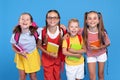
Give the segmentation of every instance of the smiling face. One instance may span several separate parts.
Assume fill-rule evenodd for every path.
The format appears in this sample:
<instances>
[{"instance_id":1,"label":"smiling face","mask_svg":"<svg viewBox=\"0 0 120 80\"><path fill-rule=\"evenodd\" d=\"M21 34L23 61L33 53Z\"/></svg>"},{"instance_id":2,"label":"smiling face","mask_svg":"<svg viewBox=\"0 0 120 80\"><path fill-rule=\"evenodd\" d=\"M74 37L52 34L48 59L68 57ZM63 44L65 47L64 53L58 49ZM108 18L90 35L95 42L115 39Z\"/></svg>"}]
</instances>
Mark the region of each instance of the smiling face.
<instances>
[{"instance_id":1,"label":"smiling face","mask_svg":"<svg viewBox=\"0 0 120 80\"><path fill-rule=\"evenodd\" d=\"M97 27L97 24L99 24L99 20L98 15L97 13L92 12L88 14L87 13L87 17L86 22L89 27Z\"/></svg>"},{"instance_id":2,"label":"smiling face","mask_svg":"<svg viewBox=\"0 0 120 80\"><path fill-rule=\"evenodd\" d=\"M60 19L57 13L55 12L49 12L47 16L47 20L45 21L47 21L47 25L51 27L57 26L60 20Z\"/></svg>"},{"instance_id":3,"label":"smiling face","mask_svg":"<svg viewBox=\"0 0 120 80\"><path fill-rule=\"evenodd\" d=\"M29 14L22 14L20 17L19 21L19 25L20 25L22 29L29 28L30 25L31 27L32 23L31 18Z\"/></svg>"},{"instance_id":4,"label":"smiling face","mask_svg":"<svg viewBox=\"0 0 120 80\"><path fill-rule=\"evenodd\" d=\"M76 36L79 30L79 24L80 23L76 22L71 21L68 26L69 31L71 36Z\"/></svg>"}]
</instances>

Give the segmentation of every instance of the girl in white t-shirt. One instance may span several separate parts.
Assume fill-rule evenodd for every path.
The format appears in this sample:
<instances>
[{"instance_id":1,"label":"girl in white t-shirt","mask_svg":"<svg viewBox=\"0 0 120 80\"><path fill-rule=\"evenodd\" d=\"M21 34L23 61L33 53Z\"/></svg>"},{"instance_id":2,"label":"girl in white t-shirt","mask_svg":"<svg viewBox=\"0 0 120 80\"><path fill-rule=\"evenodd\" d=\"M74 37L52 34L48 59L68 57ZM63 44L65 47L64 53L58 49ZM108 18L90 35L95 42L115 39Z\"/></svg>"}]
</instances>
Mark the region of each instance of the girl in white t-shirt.
<instances>
[{"instance_id":1,"label":"girl in white t-shirt","mask_svg":"<svg viewBox=\"0 0 120 80\"><path fill-rule=\"evenodd\" d=\"M10 41L12 45L12 47L16 54L15 55L15 60L16 66L19 71L20 77L19 79L22 80L26 80L26 75L28 74L30 75L30 79L33 80L37 80L36 73L36 72L40 70L40 64L41 66L40 60L40 56L36 46L38 36L36 35L35 34L35 33L38 34L40 33L40 28L37 28L37 26L33 24L33 20L32 16L28 13L22 13L19 20L19 25L17 25L13 31L13 33Z\"/></svg>"}]
</instances>

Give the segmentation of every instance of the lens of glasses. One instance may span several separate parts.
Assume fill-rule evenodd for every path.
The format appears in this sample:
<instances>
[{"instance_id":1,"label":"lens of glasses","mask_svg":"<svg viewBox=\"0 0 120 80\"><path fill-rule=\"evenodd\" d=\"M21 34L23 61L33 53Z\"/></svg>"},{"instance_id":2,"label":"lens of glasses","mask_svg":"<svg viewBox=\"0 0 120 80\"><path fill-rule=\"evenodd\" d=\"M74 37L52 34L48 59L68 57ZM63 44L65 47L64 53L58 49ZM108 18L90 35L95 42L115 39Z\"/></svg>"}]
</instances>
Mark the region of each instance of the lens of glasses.
<instances>
[{"instance_id":1,"label":"lens of glasses","mask_svg":"<svg viewBox=\"0 0 120 80\"><path fill-rule=\"evenodd\" d=\"M59 17L47 17L47 19L59 19Z\"/></svg>"}]
</instances>

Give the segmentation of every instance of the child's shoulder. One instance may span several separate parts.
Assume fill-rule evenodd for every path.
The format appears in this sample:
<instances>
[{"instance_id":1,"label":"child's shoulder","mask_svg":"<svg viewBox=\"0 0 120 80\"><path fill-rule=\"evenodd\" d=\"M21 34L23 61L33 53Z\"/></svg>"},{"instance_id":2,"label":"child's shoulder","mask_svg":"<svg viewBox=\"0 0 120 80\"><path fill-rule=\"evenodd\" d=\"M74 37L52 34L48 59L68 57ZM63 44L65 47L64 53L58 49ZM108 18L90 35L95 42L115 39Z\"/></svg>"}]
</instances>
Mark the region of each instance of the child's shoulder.
<instances>
[{"instance_id":1,"label":"child's shoulder","mask_svg":"<svg viewBox=\"0 0 120 80\"><path fill-rule=\"evenodd\" d=\"M84 28L80 28L78 32L79 35L82 35L83 29Z\"/></svg>"}]
</instances>

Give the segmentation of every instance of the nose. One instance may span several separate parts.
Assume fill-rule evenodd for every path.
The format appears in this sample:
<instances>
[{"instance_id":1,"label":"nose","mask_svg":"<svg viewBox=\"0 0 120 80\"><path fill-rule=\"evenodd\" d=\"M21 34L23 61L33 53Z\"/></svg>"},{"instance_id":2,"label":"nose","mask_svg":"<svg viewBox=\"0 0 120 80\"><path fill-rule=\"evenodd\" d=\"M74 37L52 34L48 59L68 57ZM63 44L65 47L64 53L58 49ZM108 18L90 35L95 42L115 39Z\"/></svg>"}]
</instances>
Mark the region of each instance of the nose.
<instances>
[{"instance_id":1,"label":"nose","mask_svg":"<svg viewBox=\"0 0 120 80\"><path fill-rule=\"evenodd\" d=\"M23 20L25 22L28 20Z\"/></svg>"}]
</instances>

